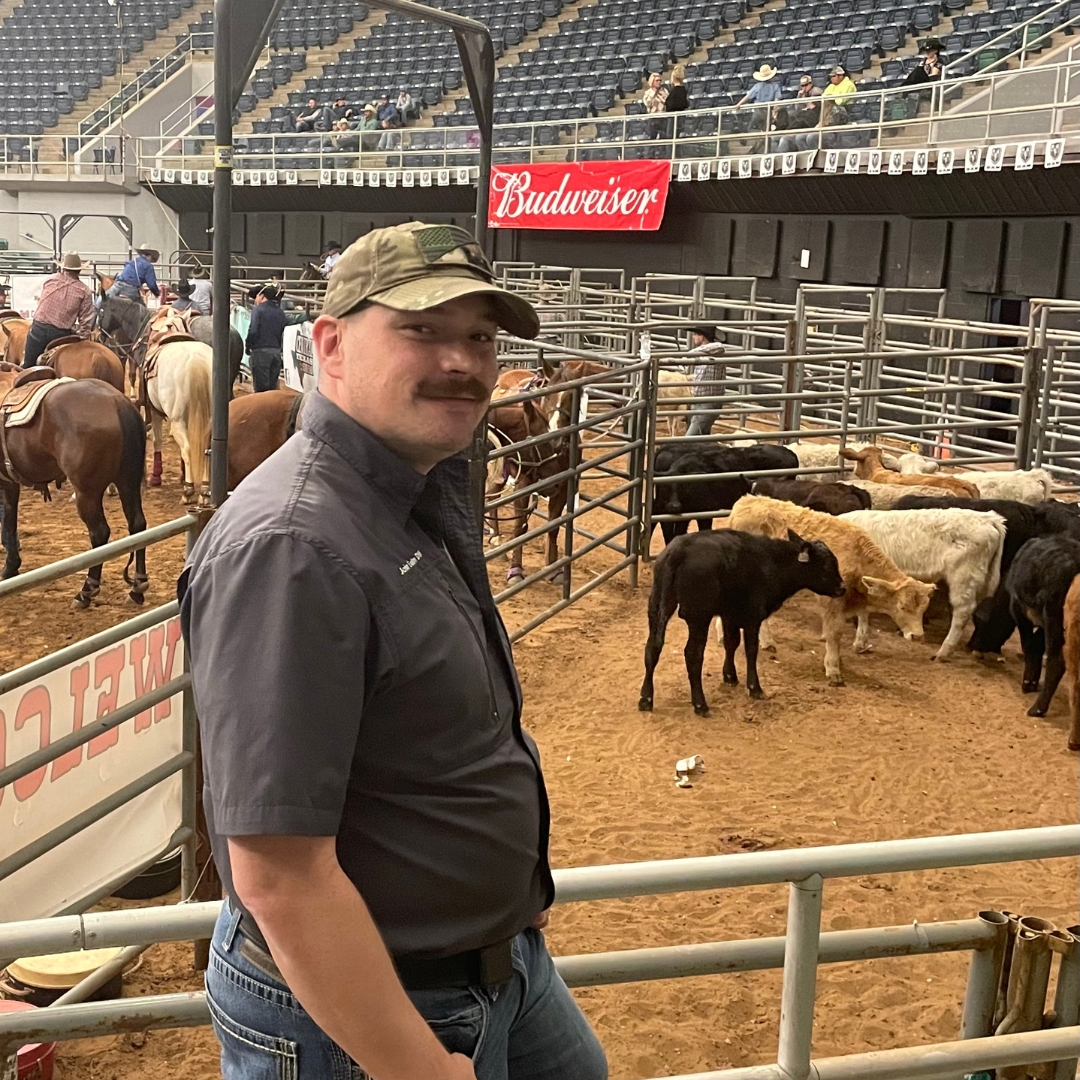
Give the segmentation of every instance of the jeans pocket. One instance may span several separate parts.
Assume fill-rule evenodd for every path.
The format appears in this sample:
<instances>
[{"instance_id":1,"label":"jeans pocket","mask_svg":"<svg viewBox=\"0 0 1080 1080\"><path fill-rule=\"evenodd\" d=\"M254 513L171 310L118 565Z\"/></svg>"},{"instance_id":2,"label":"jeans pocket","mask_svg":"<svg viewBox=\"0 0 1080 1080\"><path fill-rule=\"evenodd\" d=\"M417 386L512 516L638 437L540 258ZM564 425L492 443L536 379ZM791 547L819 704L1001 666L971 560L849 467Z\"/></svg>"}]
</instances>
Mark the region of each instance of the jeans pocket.
<instances>
[{"instance_id":1,"label":"jeans pocket","mask_svg":"<svg viewBox=\"0 0 1080 1080\"><path fill-rule=\"evenodd\" d=\"M411 996L414 1004L431 1029L449 1053L457 1053L475 1059L479 1052L486 1034L488 1018L488 1005L485 999L471 989L414 992Z\"/></svg>"},{"instance_id":2,"label":"jeans pocket","mask_svg":"<svg viewBox=\"0 0 1080 1080\"><path fill-rule=\"evenodd\" d=\"M222 1049L221 1071L226 1080L298 1080L298 1044L285 1038L264 1034L237 1022L227 1015L208 993L207 1000L213 1025Z\"/></svg>"},{"instance_id":3,"label":"jeans pocket","mask_svg":"<svg viewBox=\"0 0 1080 1080\"><path fill-rule=\"evenodd\" d=\"M331 1071L331 1080L371 1080L370 1076L358 1065L353 1061L345 1051L335 1044L330 1047Z\"/></svg>"}]
</instances>

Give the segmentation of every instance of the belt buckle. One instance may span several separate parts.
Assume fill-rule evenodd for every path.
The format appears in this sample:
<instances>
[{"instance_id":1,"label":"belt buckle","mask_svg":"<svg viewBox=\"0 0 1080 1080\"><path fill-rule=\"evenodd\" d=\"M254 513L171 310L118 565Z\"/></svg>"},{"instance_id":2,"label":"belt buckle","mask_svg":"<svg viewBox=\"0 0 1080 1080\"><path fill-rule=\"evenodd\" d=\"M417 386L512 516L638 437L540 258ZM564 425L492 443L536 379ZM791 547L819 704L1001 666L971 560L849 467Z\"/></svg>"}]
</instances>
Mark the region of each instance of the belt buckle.
<instances>
[{"instance_id":1,"label":"belt buckle","mask_svg":"<svg viewBox=\"0 0 1080 1080\"><path fill-rule=\"evenodd\" d=\"M512 940L508 940L480 950L480 968L481 984L485 986L492 986L507 982L513 977L514 971L512 961Z\"/></svg>"}]
</instances>

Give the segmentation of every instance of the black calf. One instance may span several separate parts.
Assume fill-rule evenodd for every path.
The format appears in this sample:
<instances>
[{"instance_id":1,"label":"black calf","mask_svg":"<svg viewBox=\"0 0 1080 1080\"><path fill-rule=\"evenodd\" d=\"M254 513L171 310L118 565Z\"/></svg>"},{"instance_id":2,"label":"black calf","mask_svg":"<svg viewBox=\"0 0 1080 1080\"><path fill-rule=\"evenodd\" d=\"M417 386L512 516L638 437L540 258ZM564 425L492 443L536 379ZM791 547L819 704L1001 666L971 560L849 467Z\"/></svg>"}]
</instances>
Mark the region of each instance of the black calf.
<instances>
[{"instance_id":1,"label":"black calf","mask_svg":"<svg viewBox=\"0 0 1080 1080\"><path fill-rule=\"evenodd\" d=\"M756 668L760 624L797 592L806 588L822 596L840 597L845 591L836 558L823 541L806 542L789 529L787 540L774 540L731 529L714 532L708 531L676 537L656 561L649 605L649 636L645 650L645 673L638 709L651 712L654 697L653 674L663 648L667 624L677 607L690 632L684 653L694 711L703 717L709 713L702 686L702 667L710 622L715 616L722 620L725 655L722 679L731 686L739 682L733 658L743 631L750 698L764 698Z\"/></svg>"},{"instance_id":2,"label":"black calf","mask_svg":"<svg viewBox=\"0 0 1080 1080\"><path fill-rule=\"evenodd\" d=\"M855 486L841 483L821 483L814 481L767 478L753 484L753 494L790 502L811 509L836 516L846 513L871 508L872 502L868 492Z\"/></svg>"},{"instance_id":3,"label":"black calf","mask_svg":"<svg viewBox=\"0 0 1080 1080\"><path fill-rule=\"evenodd\" d=\"M1006 575L1020 549L1030 540L1045 536L1068 535L1080 539L1080 517L1066 508L1066 504L1052 501L1031 505L1009 500L983 499L976 500L953 497L927 497L912 495L899 500L895 509L918 509L956 507L985 512L997 512L1006 519L1006 535L1001 562L1001 582L994 596L984 599L973 614L974 631L967 645L968 650L978 653L999 653L1016 628L1006 584Z\"/></svg>"},{"instance_id":4,"label":"black calf","mask_svg":"<svg viewBox=\"0 0 1080 1080\"><path fill-rule=\"evenodd\" d=\"M1029 716L1045 716L1065 669L1064 652L1064 602L1073 579L1080 571L1080 540L1064 536L1051 536L1030 540L1018 553L1006 578L1012 616L1019 630L1025 661L1022 689L1026 694L1038 690L1044 654L1046 658L1046 676L1042 691L1035 703L1028 711Z\"/></svg>"},{"instance_id":5,"label":"black calf","mask_svg":"<svg viewBox=\"0 0 1080 1080\"><path fill-rule=\"evenodd\" d=\"M784 447L763 444L750 447L715 447L695 445L666 445L656 453L654 472L656 477L678 476L682 477L729 472L746 473L758 470L797 469L798 460L794 452ZM742 475L721 480L655 483L652 509L654 515L730 510L741 497L750 493L750 484ZM665 543L670 543L674 537L688 533L689 521L661 522ZM711 530L714 518L696 518L699 530Z\"/></svg>"}]
</instances>

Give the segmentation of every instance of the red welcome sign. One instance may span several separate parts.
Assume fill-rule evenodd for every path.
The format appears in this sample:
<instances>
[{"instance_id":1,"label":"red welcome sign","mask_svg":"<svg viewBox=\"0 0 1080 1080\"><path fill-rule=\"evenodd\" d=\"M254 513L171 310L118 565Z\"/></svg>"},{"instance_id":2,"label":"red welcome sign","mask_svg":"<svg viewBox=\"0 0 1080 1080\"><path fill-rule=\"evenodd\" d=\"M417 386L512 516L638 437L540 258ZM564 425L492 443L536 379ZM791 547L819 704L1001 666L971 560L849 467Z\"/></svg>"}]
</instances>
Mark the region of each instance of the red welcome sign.
<instances>
[{"instance_id":1,"label":"red welcome sign","mask_svg":"<svg viewBox=\"0 0 1080 1080\"><path fill-rule=\"evenodd\" d=\"M670 181L670 162L649 160L507 165L493 165L491 169L491 193L488 227L557 230L622 230L653 231L659 228L663 217Z\"/></svg>"}]
</instances>

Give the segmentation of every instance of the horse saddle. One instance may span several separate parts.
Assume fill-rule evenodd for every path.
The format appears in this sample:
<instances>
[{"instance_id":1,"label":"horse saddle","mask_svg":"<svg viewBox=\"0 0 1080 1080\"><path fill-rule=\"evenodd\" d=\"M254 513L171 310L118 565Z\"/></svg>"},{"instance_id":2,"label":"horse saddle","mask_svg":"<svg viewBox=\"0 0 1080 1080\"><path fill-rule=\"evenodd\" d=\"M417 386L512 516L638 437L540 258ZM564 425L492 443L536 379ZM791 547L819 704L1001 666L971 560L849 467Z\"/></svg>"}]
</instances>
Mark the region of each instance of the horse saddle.
<instances>
[{"instance_id":1,"label":"horse saddle","mask_svg":"<svg viewBox=\"0 0 1080 1080\"><path fill-rule=\"evenodd\" d=\"M0 311L0 322L3 322L9 319L23 319L24 317L19 311L12 309L4 309Z\"/></svg>"},{"instance_id":2,"label":"horse saddle","mask_svg":"<svg viewBox=\"0 0 1080 1080\"><path fill-rule=\"evenodd\" d=\"M43 369L50 374L44 375L37 367L28 369L17 378L15 384L0 402L0 417L4 428L26 426L32 422L44 398L54 389L61 384L75 382L70 378L58 378L51 369Z\"/></svg>"},{"instance_id":3,"label":"horse saddle","mask_svg":"<svg viewBox=\"0 0 1080 1080\"><path fill-rule=\"evenodd\" d=\"M200 314L194 308L180 313L171 307L160 308L149 322L143 373L146 380L153 378L156 373L156 356L162 348L170 343L192 341L196 340L192 330L192 320Z\"/></svg>"},{"instance_id":4,"label":"horse saddle","mask_svg":"<svg viewBox=\"0 0 1080 1080\"><path fill-rule=\"evenodd\" d=\"M77 335L70 335L54 339L39 360L37 365L52 367L55 363L55 354L66 346L77 344L81 344L84 340Z\"/></svg>"}]
</instances>

